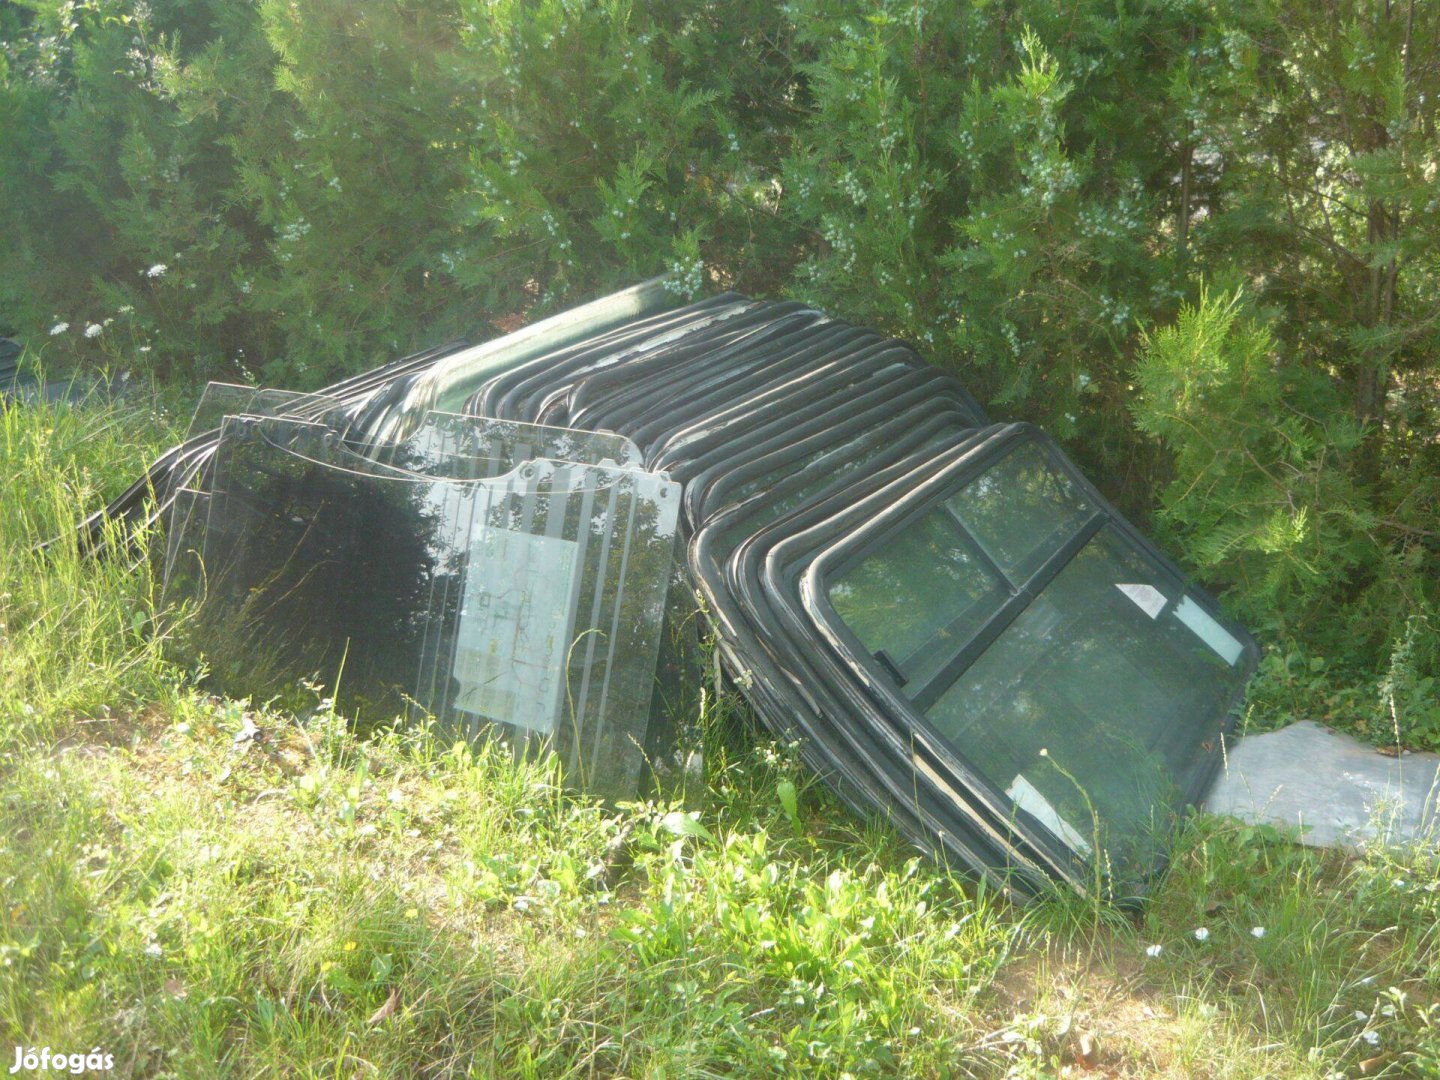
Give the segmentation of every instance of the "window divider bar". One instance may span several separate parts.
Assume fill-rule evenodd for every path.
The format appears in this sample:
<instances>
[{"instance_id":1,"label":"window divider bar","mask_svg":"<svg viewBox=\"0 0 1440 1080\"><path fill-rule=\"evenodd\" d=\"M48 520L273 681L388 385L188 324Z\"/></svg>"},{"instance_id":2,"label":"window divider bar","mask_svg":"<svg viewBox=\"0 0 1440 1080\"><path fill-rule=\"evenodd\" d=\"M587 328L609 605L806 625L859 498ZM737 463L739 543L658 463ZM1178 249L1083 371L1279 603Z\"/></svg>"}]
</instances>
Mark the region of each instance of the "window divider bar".
<instances>
[{"instance_id":1,"label":"window divider bar","mask_svg":"<svg viewBox=\"0 0 1440 1080\"><path fill-rule=\"evenodd\" d=\"M1022 612L1028 607L1031 602L1108 523L1111 517L1102 511L1096 511L1087 518L1076 532L1035 571L956 652L953 657L909 696L915 708L922 713L928 710Z\"/></svg>"}]
</instances>

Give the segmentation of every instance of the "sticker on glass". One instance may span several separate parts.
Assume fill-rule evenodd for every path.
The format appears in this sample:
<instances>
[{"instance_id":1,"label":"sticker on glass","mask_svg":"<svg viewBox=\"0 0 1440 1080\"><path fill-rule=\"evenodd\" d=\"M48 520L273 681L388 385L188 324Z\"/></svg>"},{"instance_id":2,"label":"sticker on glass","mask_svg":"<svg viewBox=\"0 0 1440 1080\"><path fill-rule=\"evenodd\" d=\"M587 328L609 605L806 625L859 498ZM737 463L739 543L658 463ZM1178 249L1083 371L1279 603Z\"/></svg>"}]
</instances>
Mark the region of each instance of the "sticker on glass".
<instances>
[{"instance_id":1,"label":"sticker on glass","mask_svg":"<svg viewBox=\"0 0 1440 1080\"><path fill-rule=\"evenodd\" d=\"M457 684L454 708L542 734L553 732L561 706L565 672L580 587L581 568L576 541L498 529L485 529L471 548L458 623L452 674Z\"/></svg>"},{"instance_id":2,"label":"sticker on glass","mask_svg":"<svg viewBox=\"0 0 1440 1080\"><path fill-rule=\"evenodd\" d=\"M1115 584L1117 588L1138 607L1153 620L1159 616L1166 603L1166 599L1162 593L1152 585L1146 584Z\"/></svg>"},{"instance_id":3,"label":"sticker on glass","mask_svg":"<svg viewBox=\"0 0 1440 1080\"><path fill-rule=\"evenodd\" d=\"M1197 636L1229 664L1234 665L1244 651L1243 645L1202 608L1188 597L1184 597L1175 610L1175 616Z\"/></svg>"}]
</instances>

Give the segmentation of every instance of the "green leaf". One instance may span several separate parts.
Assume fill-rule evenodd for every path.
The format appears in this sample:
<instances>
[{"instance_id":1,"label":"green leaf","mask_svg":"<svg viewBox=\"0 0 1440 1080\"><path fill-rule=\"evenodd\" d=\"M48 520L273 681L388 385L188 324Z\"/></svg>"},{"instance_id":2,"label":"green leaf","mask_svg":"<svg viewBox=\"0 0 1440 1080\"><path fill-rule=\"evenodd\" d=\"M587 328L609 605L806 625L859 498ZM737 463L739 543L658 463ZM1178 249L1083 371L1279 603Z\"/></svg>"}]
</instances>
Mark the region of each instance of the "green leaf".
<instances>
[{"instance_id":1,"label":"green leaf","mask_svg":"<svg viewBox=\"0 0 1440 1080\"><path fill-rule=\"evenodd\" d=\"M703 825L699 822L697 814L674 811L665 815L661 820L660 825L673 834L678 836L702 839L713 843L715 839L714 835Z\"/></svg>"},{"instance_id":2,"label":"green leaf","mask_svg":"<svg viewBox=\"0 0 1440 1080\"><path fill-rule=\"evenodd\" d=\"M795 784L791 781L786 780L779 783L777 787L777 794L782 807L793 828L798 832L802 828L798 812L798 796Z\"/></svg>"}]
</instances>

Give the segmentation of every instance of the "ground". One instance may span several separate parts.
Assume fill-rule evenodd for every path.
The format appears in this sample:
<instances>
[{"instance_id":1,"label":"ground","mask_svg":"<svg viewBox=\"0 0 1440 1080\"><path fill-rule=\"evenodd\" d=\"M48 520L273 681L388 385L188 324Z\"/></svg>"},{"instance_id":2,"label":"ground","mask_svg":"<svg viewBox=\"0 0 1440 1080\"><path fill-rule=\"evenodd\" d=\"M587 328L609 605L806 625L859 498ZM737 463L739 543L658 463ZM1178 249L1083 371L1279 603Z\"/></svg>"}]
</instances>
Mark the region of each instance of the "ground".
<instances>
[{"instance_id":1,"label":"ground","mask_svg":"<svg viewBox=\"0 0 1440 1080\"><path fill-rule=\"evenodd\" d=\"M606 809L565 794L551 770L410 731L355 733L320 700L295 713L210 696L200 669L181 663L146 560L83 563L63 546L41 555L32 548L124 485L175 426L148 408L6 408L0 419L0 887L0 1027L7 1070L17 1047L114 1054L114 1075L142 1077L717 1076L1325 1076L1440 1075L1440 869L1421 853L1370 853L1354 858L1304 849L1275 831L1211 818L1191 823L1153 900L1138 914L1060 895L1020 909L911 854L882 823L857 821L723 698L705 705L706 771L660 801Z\"/></svg>"}]
</instances>

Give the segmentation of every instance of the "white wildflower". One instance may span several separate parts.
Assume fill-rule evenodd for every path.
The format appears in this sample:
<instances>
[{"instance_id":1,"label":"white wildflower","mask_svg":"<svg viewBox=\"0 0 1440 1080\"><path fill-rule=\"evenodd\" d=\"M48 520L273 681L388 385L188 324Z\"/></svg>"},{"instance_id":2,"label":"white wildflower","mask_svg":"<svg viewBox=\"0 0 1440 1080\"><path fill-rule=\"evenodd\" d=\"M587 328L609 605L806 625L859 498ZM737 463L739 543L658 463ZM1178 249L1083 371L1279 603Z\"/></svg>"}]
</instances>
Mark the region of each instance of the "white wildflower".
<instances>
[{"instance_id":1,"label":"white wildflower","mask_svg":"<svg viewBox=\"0 0 1440 1080\"><path fill-rule=\"evenodd\" d=\"M162 277L168 270L168 265L163 263L158 263L149 267L145 273L147 277L154 279Z\"/></svg>"},{"instance_id":2,"label":"white wildflower","mask_svg":"<svg viewBox=\"0 0 1440 1080\"><path fill-rule=\"evenodd\" d=\"M69 329L69 322L61 321L53 325L49 331L50 336L56 336L65 332Z\"/></svg>"},{"instance_id":3,"label":"white wildflower","mask_svg":"<svg viewBox=\"0 0 1440 1080\"><path fill-rule=\"evenodd\" d=\"M163 947L157 942L152 941L145 947L144 952L146 956L153 958L160 958L163 954Z\"/></svg>"},{"instance_id":4,"label":"white wildflower","mask_svg":"<svg viewBox=\"0 0 1440 1080\"><path fill-rule=\"evenodd\" d=\"M1263 938L1266 933L1266 928L1262 926L1256 926L1251 928L1251 936L1257 939Z\"/></svg>"},{"instance_id":5,"label":"white wildflower","mask_svg":"<svg viewBox=\"0 0 1440 1080\"><path fill-rule=\"evenodd\" d=\"M1380 1040L1379 1032L1371 1030L1363 1033L1362 1037L1371 1047L1378 1046Z\"/></svg>"},{"instance_id":6,"label":"white wildflower","mask_svg":"<svg viewBox=\"0 0 1440 1080\"><path fill-rule=\"evenodd\" d=\"M1202 927L1195 929L1194 934L1195 939L1200 942L1204 942L1208 940L1210 936L1210 931L1206 927Z\"/></svg>"},{"instance_id":7,"label":"white wildflower","mask_svg":"<svg viewBox=\"0 0 1440 1080\"><path fill-rule=\"evenodd\" d=\"M97 323L89 323L84 330L84 336L88 339L93 339L99 336L103 331L103 327Z\"/></svg>"},{"instance_id":8,"label":"white wildflower","mask_svg":"<svg viewBox=\"0 0 1440 1080\"><path fill-rule=\"evenodd\" d=\"M1163 947L1159 944L1152 944L1145 949L1146 956L1150 958L1154 958L1159 956L1163 950Z\"/></svg>"}]
</instances>

